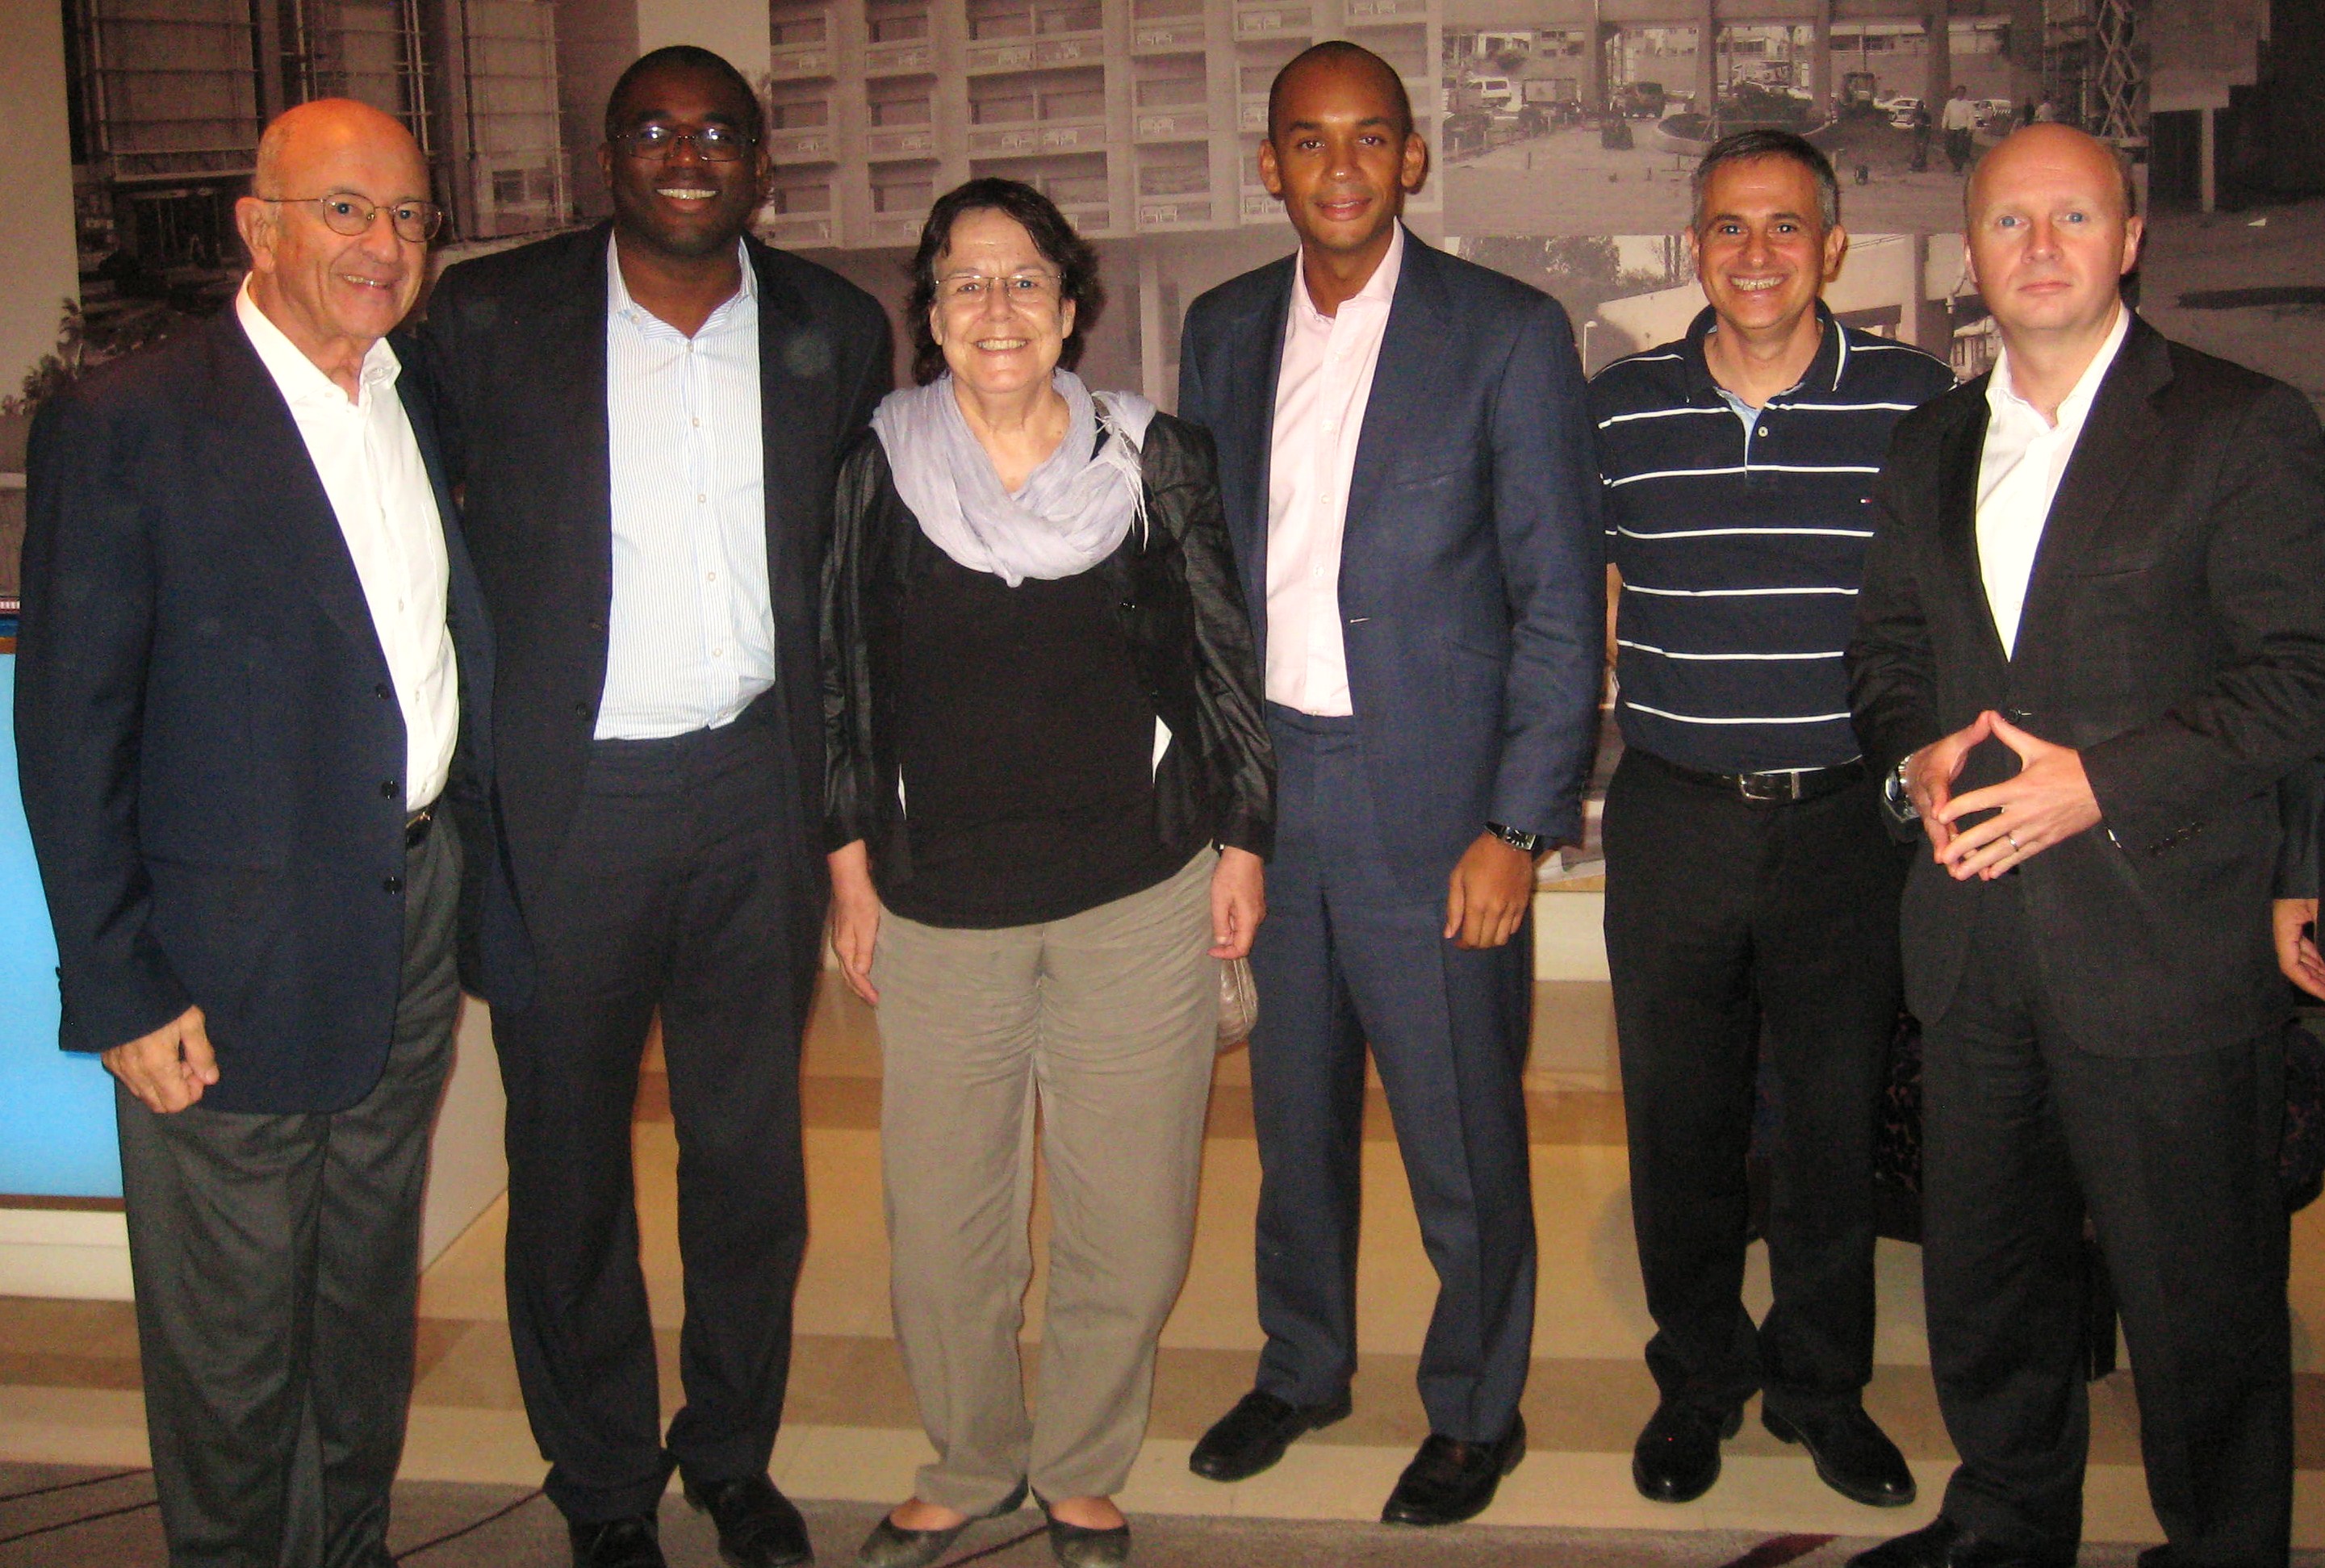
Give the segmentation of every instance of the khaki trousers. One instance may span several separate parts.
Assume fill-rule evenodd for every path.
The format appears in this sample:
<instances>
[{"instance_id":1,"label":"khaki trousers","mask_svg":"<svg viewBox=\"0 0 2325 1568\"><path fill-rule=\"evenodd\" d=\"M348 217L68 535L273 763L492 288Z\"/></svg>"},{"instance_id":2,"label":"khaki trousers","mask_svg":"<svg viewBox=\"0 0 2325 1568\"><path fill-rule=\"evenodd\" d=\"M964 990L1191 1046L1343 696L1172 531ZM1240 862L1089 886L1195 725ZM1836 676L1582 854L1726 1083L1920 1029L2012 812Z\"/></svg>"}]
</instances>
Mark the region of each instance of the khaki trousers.
<instances>
[{"instance_id":1,"label":"khaki trousers","mask_svg":"<svg viewBox=\"0 0 2325 1568\"><path fill-rule=\"evenodd\" d=\"M895 1331L936 1462L919 1472L917 1497L971 1515L994 1508L1024 1479L1046 1498L1111 1495L1122 1488L1144 1435L1157 1336L1182 1283L1189 1257L1218 1010L1217 960L1210 958L1209 884L1217 854L1205 849L1166 883L1059 922L994 930L942 929L885 915L873 966L884 1061L882 1146ZM1052 1220L1036 1413L1028 1415L1017 1343L1032 1265L1029 1224L1037 1103Z\"/></svg>"}]
</instances>

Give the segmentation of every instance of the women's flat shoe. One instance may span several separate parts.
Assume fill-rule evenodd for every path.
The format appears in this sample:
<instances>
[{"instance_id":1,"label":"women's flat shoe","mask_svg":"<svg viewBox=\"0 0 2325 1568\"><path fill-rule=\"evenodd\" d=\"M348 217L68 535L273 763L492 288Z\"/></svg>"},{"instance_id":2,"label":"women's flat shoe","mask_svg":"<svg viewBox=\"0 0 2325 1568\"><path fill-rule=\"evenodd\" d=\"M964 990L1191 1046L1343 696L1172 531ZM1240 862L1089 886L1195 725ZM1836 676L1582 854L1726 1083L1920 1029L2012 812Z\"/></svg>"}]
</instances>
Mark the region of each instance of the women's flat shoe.
<instances>
[{"instance_id":1,"label":"women's flat shoe","mask_svg":"<svg viewBox=\"0 0 2325 1568\"><path fill-rule=\"evenodd\" d=\"M936 1562L971 1524L1012 1514L1021 1508L1029 1493L1024 1481L997 1506L985 1513L966 1518L959 1525L937 1529L917 1530L898 1526L885 1514L858 1549L856 1559L857 1568L923 1568Z\"/></svg>"},{"instance_id":2,"label":"women's flat shoe","mask_svg":"<svg viewBox=\"0 0 2325 1568\"><path fill-rule=\"evenodd\" d=\"M1059 1518L1043 1505L1051 1553L1061 1568L1123 1568L1130 1563L1130 1531L1127 1523L1109 1528L1096 1528L1078 1526Z\"/></svg>"}]
</instances>

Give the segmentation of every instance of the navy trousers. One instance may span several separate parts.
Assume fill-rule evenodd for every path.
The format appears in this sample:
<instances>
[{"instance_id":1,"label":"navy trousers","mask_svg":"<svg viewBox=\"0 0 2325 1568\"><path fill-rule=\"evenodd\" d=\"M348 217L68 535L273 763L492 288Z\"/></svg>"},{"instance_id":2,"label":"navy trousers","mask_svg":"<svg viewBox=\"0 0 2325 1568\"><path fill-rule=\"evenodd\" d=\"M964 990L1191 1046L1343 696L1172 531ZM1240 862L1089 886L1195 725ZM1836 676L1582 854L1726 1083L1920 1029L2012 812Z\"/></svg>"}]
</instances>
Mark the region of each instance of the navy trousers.
<instances>
[{"instance_id":1,"label":"navy trousers","mask_svg":"<svg viewBox=\"0 0 2325 1568\"><path fill-rule=\"evenodd\" d=\"M1250 1051L1255 1121L1262 1171L1256 1242L1259 1317L1266 1338L1256 1382L1263 1390L1303 1406L1334 1399L1353 1376L1362 1111L1367 1042L1385 1087L1427 1253L1440 1283L1417 1379L1432 1432L1468 1443L1498 1440L1514 1418L1528 1369L1535 1285L1535 1249L1522 1072L1529 1037L1530 927L1497 951L1463 951L1443 938L1445 890L1418 896L1383 849L1356 723L1268 709L1279 766L1278 837L1268 881L1268 912L1252 957L1262 1005Z\"/></svg>"}]
</instances>

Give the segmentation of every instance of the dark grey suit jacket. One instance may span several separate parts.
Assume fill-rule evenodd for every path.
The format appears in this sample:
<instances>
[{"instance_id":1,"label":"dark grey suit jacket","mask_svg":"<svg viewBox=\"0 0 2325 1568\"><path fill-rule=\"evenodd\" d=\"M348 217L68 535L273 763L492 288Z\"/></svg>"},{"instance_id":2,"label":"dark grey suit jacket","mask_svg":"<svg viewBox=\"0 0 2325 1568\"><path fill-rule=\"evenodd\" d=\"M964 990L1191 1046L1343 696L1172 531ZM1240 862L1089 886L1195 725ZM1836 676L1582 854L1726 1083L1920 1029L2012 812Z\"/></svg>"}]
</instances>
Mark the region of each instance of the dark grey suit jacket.
<instances>
[{"instance_id":1,"label":"dark grey suit jacket","mask_svg":"<svg viewBox=\"0 0 2325 1568\"><path fill-rule=\"evenodd\" d=\"M1585 387L1565 311L1550 297L1511 278L1432 249L1409 232L1349 486L1338 588L1350 689L1381 828L1413 896L1442 897L1447 875L1488 821L1568 840L1579 835L1582 789L1593 753L1603 667L1604 573L1594 450ZM1227 524L1264 669L1269 471L1276 389L1296 255L1246 274L1204 294L1189 311L1182 339L1179 415L1212 431Z\"/></svg>"},{"instance_id":2,"label":"dark grey suit jacket","mask_svg":"<svg viewBox=\"0 0 2325 1568\"><path fill-rule=\"evenodd\" d=\"M2010 882L1956 882L1925 853L1916 858L1903 911L1908 1005L1926 1025L1942 1018L1961 978L1976 899L2022 895L2039 941L2033 956L2052 1014L2078 1047L2107 1055L2163 1055L2226 1045L2273 1027L2282 1008L2267 918L2280 843L2277 784L2302 760L2325 751L2325 441L2308 403L2283 384L2175 344L2136 320L2100 389L2060 487L2033 566L2014 654L2005 655L1987 607L1976 546L1975 496L1987 411L1983 376L1902 420L1873 497L1876 525L1849 659L1855 720L1867 756L1882 768L1993 709L2044 739L2078 748L2103 814L2102 825L2034 856ZM1957 793L2000 781L2016 771L2016 755L1989 740L1968 757Z\"/></svg>"},{"instance_id":3,"label":"dark grey suit jacket","mask_svg":"<svg viewBox=\"0 0 2325 1568\"><path fill-rule=\"evenodd\" d=\"M469 868L487 880L479 898L485 996L496 1006L517 1006L531 991L531 955L520 912L550 877L577 805L606 676L612 587L611 477L607 401L606 259L610 223L452 266L437 284L419 334L453 481L464 488L464 518L498 645L493 822L501 853ZM893 384L889 327L876 302L829 270L747 240L758 292L768 577L776 638L777 680L794 771L794 798L768 805L791 816L806 888L822 876L823 736L817 607L838 459Z\"/></svg>"}]
</instances>

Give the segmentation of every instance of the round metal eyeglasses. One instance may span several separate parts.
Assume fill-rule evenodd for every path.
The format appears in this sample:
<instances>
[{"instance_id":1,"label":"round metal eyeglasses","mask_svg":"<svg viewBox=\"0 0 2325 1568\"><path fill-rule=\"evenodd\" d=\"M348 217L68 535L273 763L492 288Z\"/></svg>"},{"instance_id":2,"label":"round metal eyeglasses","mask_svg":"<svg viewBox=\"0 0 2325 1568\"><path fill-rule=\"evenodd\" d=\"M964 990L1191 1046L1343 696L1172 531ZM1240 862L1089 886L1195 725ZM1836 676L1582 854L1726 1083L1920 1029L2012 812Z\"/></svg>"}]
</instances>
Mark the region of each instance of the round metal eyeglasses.
<instances>
[{"instance_id":1,"label":"round metal eyeglasses","mask_svg":"<svg viewBox=\"0 0 2325 1568\"><path fill-rule=\"evenodd\" d=\"M334 232L351 238L368 234L379 214L387 213L395 236L408 243L425 244L436 235L443 223L443 209L429 201L406 201L386 206L371 206L365 198L344 192L313 198L255 199L280 205L310 205L320 209L324 223Z\"/></svg>"}]
</instances>

